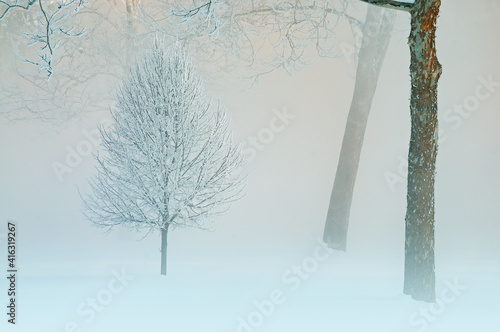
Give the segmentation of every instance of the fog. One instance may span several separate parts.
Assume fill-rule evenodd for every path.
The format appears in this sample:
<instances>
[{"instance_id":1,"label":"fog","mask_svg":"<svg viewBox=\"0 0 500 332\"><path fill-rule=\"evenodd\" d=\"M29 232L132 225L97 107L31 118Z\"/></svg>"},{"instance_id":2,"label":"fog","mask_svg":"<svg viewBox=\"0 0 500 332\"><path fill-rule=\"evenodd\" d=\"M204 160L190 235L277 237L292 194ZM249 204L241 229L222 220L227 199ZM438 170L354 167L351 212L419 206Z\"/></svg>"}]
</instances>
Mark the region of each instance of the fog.
<instances>
[{"instance_id":1,"label":"fog","mask_svg":"<svg viewBox=\"0 0 500 332\"><path fill-rule=\"evenodd\" d=\"M437 35L438 56L444 71L439 83L440 140L436 179L436 305L415 301L402 294L403 285L406 196L406 164L410 132L409 100L410 92L408 36L409 16L399 12L370 113L353 200L346 252L329 251L321 244L323 229L354 83L353 59L341 56L335 59L312 56L308 65L290 75L280 69L264 76L252 87L237 80L206 83L211 98L220 100L230 116L235 141L246 142L248 162L243 168L248 177L245 197L234 204L226 215L215 219L210 232L194 229L179 229L169 233L167 277L160 277L160 233L136 233L117 227L108 233L91 225L81 213L82 205L78 190L89 193L88 179L96 172L93 156L80 154L77 147L94 146L88 136L109 113L106 109L84 115L56 128L42 121L1 122L0 136L0 212L1 270L7 274L6 233L9 219L17 224L18 303L16 327L2 319L2 331L294 331L443 331L498 330L498 320L500 285L500 149L499 140L500 112L499 21L500 8L495 1L443 1ZM284 127L259 149L252 148L248 141L270 126L277 117ZM69 154L78 153L70 173L58 174L53 163L66 163ZM3 277L0 286L1 298L6 311L8 282ZM339 39L352 44L352 37L347 30ZM88 298L97 298L98 307L88 305ZM458 112L457 105L470 105ZM11 60L1 63L7 70ZM488 94L478 98L477 90Z\"/></svg>"}]
</instances>

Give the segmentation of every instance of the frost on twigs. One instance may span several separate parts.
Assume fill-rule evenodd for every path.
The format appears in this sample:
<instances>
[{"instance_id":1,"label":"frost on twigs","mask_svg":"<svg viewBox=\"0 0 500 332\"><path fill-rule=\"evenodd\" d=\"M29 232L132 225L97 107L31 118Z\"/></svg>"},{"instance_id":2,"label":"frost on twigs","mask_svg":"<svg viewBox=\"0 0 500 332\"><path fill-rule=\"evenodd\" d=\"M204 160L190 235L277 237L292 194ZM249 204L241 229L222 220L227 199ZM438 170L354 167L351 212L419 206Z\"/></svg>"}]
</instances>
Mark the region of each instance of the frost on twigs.
<instances>
[{"instance_id":1,"label":"frost on twigs","mask_svg":"<svg viewBox=\"0 0 500 332\"><path fill-rule=\"evenodd\" d=\"M321 56L338 57L341 53L338 47L338 40L335 30L340 24L347 24L346 28L360 29L361 19L352 16L357 10L350 10L352 1L342 0L301 0L275 1L261 0L257 1L207 0L192 1L178 0L170 2L156 0L163 4L163 14L176 19L179 38L189 43L191 49L199 49L198 58L209 63L221 64L221 70L227 70L228 64L236 69L243 67L257 76L280 68L290 73L308 63L313 49ZM172 27L158 27L163 31ZM156 13L149 15L156 17L161 14Z\"/></svg>"},{"instance_id":2,"label":"frost on twigs","mask_svg":"<svg viewBox=\"0 0 500 332\"><path fill-rule=\"evenodd\" d=\"M12 123L30 120L42 121L53 130L61 130L72 122L94 113L106 110L114 102L115 88L129 67L127 59L135 56L135 50L130 51L128 42L130 39L126 29L127 17L113 1L95 0L88 3L76 14L66 18L65 23L80 27L85 26L85 34L76 38L61 36L59 46L54 52L51 65L53 70L49 81L45 72L41 71L39 66L24 63L11 51L14 50L32 60L36 60L36 52L40 45L27 46L25 37L17 35L19 31L34 30L37 14L35 6L28 11L16 11L0 22L0 55L4 60L0 69L0 116Z\"/></svg>"},{"instance_id":3,"label":"frost on twigs","mask_svg":"<svg viewBox=\"0 0 500 332\"><path fill-rule=\"evenodd\" d=\"M23 31L22 33L27 39L27 46L36 46L35 56L24 56L14 51L24 62L37 66L42 72L46 72L48 80L52 76L54 68L54 62L55 52L64 37L78 37L84 35L85 29L76 27L68 21L68 17L70 17L81 10L86 3L86 0L65 0L55 1L31 0L23 4L17 1L11 2L0 0L0 4L4 5L2 11L0 11L0 20L7 19L10 12L16 9L22 9L36 12L33 25L29 31Z\"/></svg>"},{"instance_id":4,"label":"frost on twigs","mask_svg":"<svg viewBox=\"0 0 500 332\"><path fill-rule=\"evenodd\" d=\"M32 6L38 1L36 0L21 1L15 0L0 0L0 20L4 19L6 17L12 12L18 10L29 10L31 6Z\"/></svg>"},{"instance_id":5,"label":"frost on twigs","mask_svg":"<svg viewBox=\"0 0 500 332\"><path fill-rule=\"evenodd\" d=\"M90 181L93 194L84 198L85 216L96 225L110 228L118 224L136 229L163 230L186 226L204 228L207 220L226 211L233 201L241 197L244 181L237 173L242 161L240 150L232 141L228 118L222 109L213 107L205 99L200 78L195 73L189 58L180 46L174 44L168 52L165 42L155 41L153 48L131 71L119 90L116 108L112 110L113 126L109 129L101 129L105 154L96 157L98 164L97 176Z\"/></svg>"}]
</instances>

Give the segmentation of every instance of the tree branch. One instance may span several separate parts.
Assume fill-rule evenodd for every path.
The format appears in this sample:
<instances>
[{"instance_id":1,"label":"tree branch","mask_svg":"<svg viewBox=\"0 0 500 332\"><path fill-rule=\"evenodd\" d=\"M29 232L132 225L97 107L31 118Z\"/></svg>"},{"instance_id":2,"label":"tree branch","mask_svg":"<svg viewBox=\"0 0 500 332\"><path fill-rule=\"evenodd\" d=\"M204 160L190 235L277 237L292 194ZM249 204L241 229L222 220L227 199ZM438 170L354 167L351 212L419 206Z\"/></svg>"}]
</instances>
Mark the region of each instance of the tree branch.
<instances>
[{"instance_id":1,"label":"tree branch","mask_svg":"<svg viewBox=\"0 0 500 332\"><path fill-rule=\"evenodd\" d=\"M370 4L379 6L381 7L394 9L403 11L408 12L410 12L414 6L414 3L403 2L399 1L391 0L360 0L362 1Z\"/></svg>"},{"instance_id":2,"label":"tree branch","mask_svg":"<svg viewBox=\"0 0 500 332\"><path fill-rule=\"evenodd\" d=\"M73 34L74 27L68 28L63 27L64 20L72 13L76 13L86 4L86 0L68 0L63 3L48 4L51 11L47 10L45 1L39 0L34 1L38 1L39 7L37 22L33 32L23 33L28 39L30 45L40 44L40 48L37 54L39 60L30 60L22 56L15 52L24 62L32 64L39 67L42 71L46 71L49 80L53 72L54 60L54 52L59 46L61 39L56 36L60 34L70 37L78 37L84 34L85 29Z\"/></svg>"},{"instance_id":3,"label":"tree branch","mask_svg":"<svg viewBox=\"0 0 500 332\"><path fill-rule=\"evenodd\" d=\"M10 4L3 0L0 0L0 4L6 6L6 7L0 15L0 20L7 16L8 13L12 10L18 8L25 10L27 10L37 1L35 0L30 0L24 5L21 4L16 1L14 4Z\"/></svg>"}]
</instances>

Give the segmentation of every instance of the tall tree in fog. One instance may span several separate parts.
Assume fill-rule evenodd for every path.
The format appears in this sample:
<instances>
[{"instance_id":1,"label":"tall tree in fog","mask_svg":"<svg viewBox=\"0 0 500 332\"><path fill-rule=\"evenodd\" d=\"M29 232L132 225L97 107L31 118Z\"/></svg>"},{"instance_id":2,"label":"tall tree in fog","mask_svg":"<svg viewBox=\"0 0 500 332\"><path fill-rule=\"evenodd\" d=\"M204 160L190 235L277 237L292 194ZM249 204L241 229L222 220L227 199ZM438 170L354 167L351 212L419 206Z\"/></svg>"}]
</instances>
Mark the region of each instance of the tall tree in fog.
<instances>
[{"instance_id":1,"label":"tall tree in fog","mask_svg":"<svg viewBox=\"0 0 500 332\"><path fill-rule=\"evenodd\" d=\"M408 41L411 57L410 71L411 81L411 99L410 103L411 125L411 134L408 158L408 172L405 253L404 293L410 295L415 299L431 302L435 301L434 221L434 190L438 132L437 103L437 88L442 69L436 55L435 37L436 33L436 23L441 3L441 0L417 0L413 3L409 3L389 0L361 0L369 3L393 8L409 12L411 16L411 29Z\"/></svg>"},{"instance_id":2,"label":"tall tree in fog","mask_svg":"<svg viewBox=\"0 0 500 332\"><path fill-rule=\"evenodd\" d=\"M335 249L346 250L349 219L354 188L368 119L379 76L388 47L394 23L395 16L393 12L385 10L379 7L369 6L366 18L362 28L362 41L359 53L354 91L344 134L327 216L323 237L324 241L331 247Z\"/></svg>"},{"instance_id":3,"label":"tall tree in fog","mask_svg":"<svg viewBox=\"0 0 500 332\"><path fill-rule=\"evenodd\" d=\"M110 228L121 225L136 229L160 230L161 236L161 274L166 275L167 245L167 235L169 230L179 227L193 227L204 228L207 220L226 211L232 202L240 196L243 181L236 173L242 159L239 148L232 143L228 119L221 108L214 109L205 99L200 78L196 76L192 64L184 51L179 46L170 46L171 50L167 52L165 43L155 41L154 47L134 68L124 81L118 94L117 106L112 112L114 127L101 130L106 155L97 159L99 166L97 175L90 183L94 193L84 198L85 216L96 225Z\"/></svg>"},{"instance_id":4,"label":"tall tree in fog","mask_svg":"<svg viewBox=\"0 0 500 332\"><path fill-rule=\"evenodd\" d=\"M203 41L203 52L210 59L219 56L216 52L216 46L229 53L233 53L256 71L267 72L275 68L283 68L288 71L305 61L307 50L315 47L319 56L337 56L336 50L340 44L335 31L342 19L350 24L356 41L360 40L360 44L351 47L358 50L355 86L344 135L326 220L323 239L331 248L346 250L348 224L353 193L368 117L378 80L390 39L396 13L377 7L369 7L364 20L359 19L349 13L356 13L355 9L349 7L349 1L302 1L294 0L273 3L269 1L255 1L244 3L233 1L203 1L199 6L173 10L174 15L181 17L187 22L185 34L193 34L188 39L199 38L200 30L209 36L209 41ZM268 40L275 52L266 59L259 52Z\"/></svg>"}]
</instances>

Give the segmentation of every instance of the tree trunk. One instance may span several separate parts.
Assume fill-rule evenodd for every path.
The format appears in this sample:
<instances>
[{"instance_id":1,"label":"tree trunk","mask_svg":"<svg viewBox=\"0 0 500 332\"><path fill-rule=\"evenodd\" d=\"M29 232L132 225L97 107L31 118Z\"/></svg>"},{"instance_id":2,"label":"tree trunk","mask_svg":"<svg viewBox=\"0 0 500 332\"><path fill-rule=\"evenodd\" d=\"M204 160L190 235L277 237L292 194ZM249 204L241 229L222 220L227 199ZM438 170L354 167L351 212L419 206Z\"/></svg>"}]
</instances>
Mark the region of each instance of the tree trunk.
<instances>
[{"instance_id":1,"label":"tree trunk","mask_svg":"<svg viewBox=\"0 0 500 332\"><path fill-rule=\"evenodd\" d=\"M411 56L410 72L411 76L411 135L408 159L408 178L406 224L404 294L411 295L413 299L431 302L435 302L434 227L434 187L438 132L437 105L437 84L442 70L436 56L435 40L436 24L440 6L440 0L417 0L411 14L411 32L409 38L409 44Z\"/></svg>"},{"instance_id":2,"label":"tree trunk","mask_svg":"<svg viewBox=\"0 0 500 332\"><path fill-rule=\"evenodd\" d=\"M326 221L323 238L329 247L346 251L347 233L352 197L369 113L376 88L380 71L387 51L394 23L395 15L394 11L385 9L375 6L369 6L365 23L363 27L363 36L357 68L355 87L344 135Z\"/></svg>"},{"instance_id":3,"label":"tree trunk","mask_svg":"<svg viewBox=\"0 0 500 332\"><path fill-rule=\"evenodd\" d=\"M168 223L165 227L161 229L161 275L166 275L167 273L167 243L168 227Z\"/></svg>"}]
</instances>

